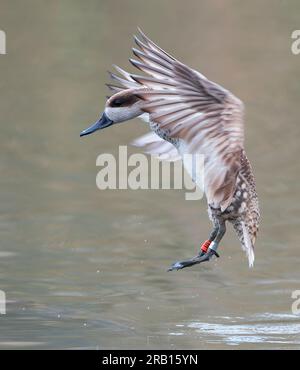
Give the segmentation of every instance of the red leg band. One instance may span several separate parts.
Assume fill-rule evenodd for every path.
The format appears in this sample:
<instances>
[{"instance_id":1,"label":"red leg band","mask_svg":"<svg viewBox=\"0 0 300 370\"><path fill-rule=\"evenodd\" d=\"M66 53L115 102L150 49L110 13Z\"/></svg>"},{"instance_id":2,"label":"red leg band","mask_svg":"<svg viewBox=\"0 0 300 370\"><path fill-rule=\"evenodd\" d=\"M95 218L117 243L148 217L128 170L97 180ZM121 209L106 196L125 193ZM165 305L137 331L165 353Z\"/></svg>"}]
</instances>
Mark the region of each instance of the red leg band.
<instances>
[{"instance_id":1,"label":"red leg band","mask_svg":"<svg viewBox=\"0 0 300 370\"><path fill-rule=\"evenodd\" d=\"M201 248L201 252L202 250L205 254L206 253L211 243L211 242L210 240L206 240L202 245Z\"/></svg>"}]
</instances>

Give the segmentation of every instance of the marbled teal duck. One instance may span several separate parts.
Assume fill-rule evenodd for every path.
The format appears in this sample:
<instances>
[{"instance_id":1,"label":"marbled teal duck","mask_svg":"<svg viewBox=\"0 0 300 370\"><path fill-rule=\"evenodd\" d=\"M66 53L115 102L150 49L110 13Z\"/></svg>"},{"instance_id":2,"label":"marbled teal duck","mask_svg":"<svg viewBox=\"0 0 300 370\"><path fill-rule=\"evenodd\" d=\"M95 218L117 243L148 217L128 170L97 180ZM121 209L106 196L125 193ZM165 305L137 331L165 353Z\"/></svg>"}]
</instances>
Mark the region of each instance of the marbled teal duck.
<instances>
[{"instance_id":1,"label":"marbled teal duck","mask_svg":"<svg viewBox=\"0 0 300 370\"><path fill-rule=\"evenodd\" d=\"M254 178L251 166L244 149L244 104L230 92L179 61L159 47L139 30L141 38L135 37L135 41L139 49L132 49L138 60L130 59L131 64L147 75L140 75L129 73L116 66L115 67L119 74L111 73L111 77L117 84L107 84L113 94L107 101L101 118L93 125L80 133L83 136L117 123L139 117L148 122L151 132L136 140L134 144L143 148L145 152L175 161L181 156L188 172L192 175L192 169L185 163L184 154L204 154L204 181L194 180L198 186L202 186L208 202L208 213L213 225L213 229L208 239L202 245L198 255L190 259L174 263L169 270L177 270L209 260L216 255L218 246L226 231L226 221L230 222L234 227L243 249L247 255L250 268L254 262L254 247L259 225L259 207Z\"/></svg>"}]
</instances>

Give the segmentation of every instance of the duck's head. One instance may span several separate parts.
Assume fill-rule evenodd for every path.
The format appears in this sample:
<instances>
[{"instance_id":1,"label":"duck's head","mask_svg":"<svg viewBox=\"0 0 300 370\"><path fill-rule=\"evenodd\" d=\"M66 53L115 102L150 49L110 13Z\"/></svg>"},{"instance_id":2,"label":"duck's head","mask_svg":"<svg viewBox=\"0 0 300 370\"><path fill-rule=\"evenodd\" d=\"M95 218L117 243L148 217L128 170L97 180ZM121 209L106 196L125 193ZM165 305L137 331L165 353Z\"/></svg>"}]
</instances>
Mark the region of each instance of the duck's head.
<instances>
[{"instance_id":1,"label":"duck's head","mask_svg":"<svg viewBox=\"0 0 300 370\"><path fill-rule=\"evenodd\" d=\"M104 111L101 115L98 121L91 126L81 132L80 136L88 135L96 131L110 126L114 124L126 121L144 114L141 108L143 103L141 99L136 95L132 89L128 89L117 93L110 97L106 102Z\"/></svg>"}]
</instances>

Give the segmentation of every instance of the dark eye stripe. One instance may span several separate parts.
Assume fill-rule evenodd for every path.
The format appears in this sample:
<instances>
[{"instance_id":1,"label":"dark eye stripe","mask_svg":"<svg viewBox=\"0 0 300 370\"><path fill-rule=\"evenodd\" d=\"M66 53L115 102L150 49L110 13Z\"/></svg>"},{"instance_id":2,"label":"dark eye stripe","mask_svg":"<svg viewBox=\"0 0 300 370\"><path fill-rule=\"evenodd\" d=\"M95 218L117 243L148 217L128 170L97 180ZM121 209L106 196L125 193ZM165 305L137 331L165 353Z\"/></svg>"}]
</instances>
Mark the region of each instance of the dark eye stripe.
<instances>
[{"instance_id":1,"label":"dark eye stripe","mask_svg":"<svg viewBox=\"0 0 300 370\"><path fill-rule=\"evenodd\" d=\"M122 107L129 106L135 103L139 98L133 95L128 96L120 97L119 97L112 100L110 104L111 107Z\"/></svg>"},{"instance_id":2,"label":"dark eye stripe","mask_svg":"<svg viewBox=\"0 0 300 370\"><path fill-rule=\"evenodd\" d=\"M123 100L121 99L114 99L116 100L112 100L114 101L112 102L114 106L121 106L123 104Z\"/></svg>"}]
</instances>

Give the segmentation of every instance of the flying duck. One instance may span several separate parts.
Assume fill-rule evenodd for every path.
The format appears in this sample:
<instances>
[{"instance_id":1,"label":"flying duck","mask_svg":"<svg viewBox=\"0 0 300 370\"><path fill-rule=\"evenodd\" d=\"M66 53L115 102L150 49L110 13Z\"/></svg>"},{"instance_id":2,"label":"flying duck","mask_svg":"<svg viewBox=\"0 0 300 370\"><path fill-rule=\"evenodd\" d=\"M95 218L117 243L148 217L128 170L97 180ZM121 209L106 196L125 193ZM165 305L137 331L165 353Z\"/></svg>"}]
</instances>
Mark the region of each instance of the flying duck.
<instances>
[{"instance_id":1,"label":"flying duck","mask_svg":"<svg viewBox=\"0 0 300 370\"><path fill-rule=\"evenodd\" d=\"M214 256L219 257L217 250L220 242L226 231L226 222L231 223L248 258L249 266L252 267L254 262L254 245L258 231L260 214L253 171L244 149L244 105L237 97L221 86L207 79L204 75L180 62L157 45L139 29L139 37L134 37L137 48L131 49L137 59L130 59L131 64L146 75L129 73L117 66L114 66L118 74L110 73L111 79L117 83L107 84L113 95L107 99L104 110L99 120L90 127L81 132L80 136L84 136L112 125L138 117L149 123L150 132L133 143L149 154L166 158L172 161L181 158L188 172L192 175L192 168L185 163L185 154L193 155L204 154L204 176L203 181L194 180L198 186L202 186L207 199L209 217L213 224L213 228L207 240L202 244L199 254L189 259L173 263L168 270L177 270L210 260Z\"/></svg>"}]
</instances>

